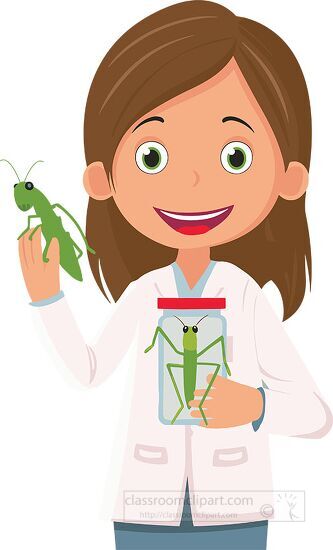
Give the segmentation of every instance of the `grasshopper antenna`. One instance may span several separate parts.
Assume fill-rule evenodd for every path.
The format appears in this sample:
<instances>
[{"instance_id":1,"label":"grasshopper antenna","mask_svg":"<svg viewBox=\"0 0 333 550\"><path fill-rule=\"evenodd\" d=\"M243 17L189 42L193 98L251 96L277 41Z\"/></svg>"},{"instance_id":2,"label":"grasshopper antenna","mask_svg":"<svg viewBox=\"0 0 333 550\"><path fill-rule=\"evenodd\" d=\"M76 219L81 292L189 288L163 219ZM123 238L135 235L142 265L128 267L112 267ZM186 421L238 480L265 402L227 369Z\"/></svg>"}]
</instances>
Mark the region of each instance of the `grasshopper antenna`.
<instances>
[{"instance_id":1,"label":"grasshopper antenna","mask_svg":"<svg viewBox=\"0 0 333 550\"><path fill-rule=\"evenodd\" d=\"M178 319L183 325L184 327L185 325L182 320L178 317L174 315L174 317Z\"/></svg>"},{"instance_id":2,"label":"grasshopper antenna","mask_svg":"<svg viewBox=\"0 0 333 550\"><path fill-rule=\"evenodd\" d=\"M18 179L18 181L21 181L19 176L13 165L6 159L0 159L0 162L4 161L8 163L12 168L16 175Z\"/></svg>"},{"instance_id":3,"label":"grasshopper antenna","mask_svg":"<svg viewBox=\"0 0 333 550\"><path fill-rule=\"evenodd\" d=\"M31 170L36 164L40 162L45 162L42 160L39 160L35 161L29 169L23 181L25 182Z\"/></svg>"},{"instance_id":4,"label":"grasshopper antenna","mask_svg":"<svg viewBox=\"0 0 333 550\"><path fill-rule=\"evenodd\" d=\"M206 317L209 315L207 314L201 318L196 324L197 325Z\"/></svg>"}]
</instances>

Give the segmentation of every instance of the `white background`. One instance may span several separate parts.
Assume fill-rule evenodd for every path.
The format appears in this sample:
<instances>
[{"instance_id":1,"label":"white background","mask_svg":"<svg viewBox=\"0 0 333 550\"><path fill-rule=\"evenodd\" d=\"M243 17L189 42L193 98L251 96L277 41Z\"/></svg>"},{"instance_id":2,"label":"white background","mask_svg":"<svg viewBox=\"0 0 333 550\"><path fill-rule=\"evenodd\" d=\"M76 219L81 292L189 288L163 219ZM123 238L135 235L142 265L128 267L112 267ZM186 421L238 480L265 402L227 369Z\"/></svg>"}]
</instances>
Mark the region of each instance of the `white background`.
<instances>
[{"instance_id":1,"label":"white background","mask_svg":"<svg viewBox=\"0 0 333 550\"><path fill-rule=\"evenodd\" d=\"M126 391L122 367L102 386L93 390L79 390L67 383L44 346L34 326L17 256L17 235L25 226L25 216L13 205L12 188L15 178L5 164L0 166L1 304L0 461L0 547L9 550L31 547L35 549L113 549L113 526L99 519L99 510L106 477L113 451L112 443L117 417L121 418L121 388ZM115 2L99 0L78 2L61 0L55 2L13 0L2 3L0 39L1 65L0 108L0 156L12 160L20 174L24 173L34 160L41 158L46 162L36 167L32 179L52 200L61 202L84 224L87 199L82 188L82 174L85 164L83 150L83 116L89 85L101 59L115 40L131 26L150 13L168 5L172 1ZM332 200L332 143L331 24L333 13L330 3L322 0L315 3L225 0L224 4L238 14L255 19L274 29L292 48L302 66L308 85L313 109L313 153L307 207L313 251L313 287L299 311L285 326L328 402L332 405ZM282 548L323 549L328 548L332 527L332 434L320 440L275 437L271 439L275 488L306 490L306 521L302 523L274 523L269 529L269 550ZM88 340L93 337L110 311L110 306L99 292L84 259L85 280L81 285L63 275L62 286ZM276 296L272 293L272 300L279 306Z\"/></svg>"}]
</instances>

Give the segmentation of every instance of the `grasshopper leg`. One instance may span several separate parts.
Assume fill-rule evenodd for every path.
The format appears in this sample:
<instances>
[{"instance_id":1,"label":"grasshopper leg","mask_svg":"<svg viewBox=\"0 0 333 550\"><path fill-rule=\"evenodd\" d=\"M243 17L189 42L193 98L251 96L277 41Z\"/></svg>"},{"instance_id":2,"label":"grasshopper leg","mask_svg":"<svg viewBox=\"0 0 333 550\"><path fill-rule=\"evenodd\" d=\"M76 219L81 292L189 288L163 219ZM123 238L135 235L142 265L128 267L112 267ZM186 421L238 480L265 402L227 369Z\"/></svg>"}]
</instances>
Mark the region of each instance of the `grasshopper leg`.
<instances>
[{"instance_id":1,"label":"grasshopper leg","mask_svg":"<svg viewBox=\"0 0 333 550\"><path fill-rule=\"evenodd\" d=\"M200 357L202 355L214 346L219 343L221 343L221 348L223 360L223 363L226 369L228 375L231 376L231 372L228 363L227 364L226 353L225 344L223 335L222 335L209 344L197 354L197 357Z\"/></svg>"},{"instance_id":2,"label":"grasshopper leg","mask_svg":"<svg viewBox=\"0 0 333 550\"><path fill-rule=\"evenodd\" d=\"M24 231L23 230L21 234L20 232L20 235L16 238L19 240L23 235L29 231L30 227L29 225Z\"/></svg>"},{"instance_id":3,"label":"grasshopper leg","mask_svg":"<svg viewBox=\"0 0 333 550\"><path fill-rule=\"evenodd\" d=\"M82 229L79 224L73 216L71 215L69 211L64 208L60 203L56 203L52 205L52 209L58 208L64 212L74 224L77 228L85 244L87 250L92 254L96 254L96 251L89 246L87 239Z\"/></svg>"},{"instance_id":4,"label":"grasshopper leg","mask_svg":"<svg viewBox=\"0 0 333 550\"><path fill-rule=\"evenodd\" d=\"M32 240L33 237L36 232L42 225L43 224L40 224L38 225L34 228L32 232L29 236L29 240Z\"/></svg>"},{"instance_id":5,"label":"grasshopper leg","mask_svg":"<svg viewBox=\"0 0 333 550\"><path fill-rule=\"evenodd\" d=\"M50 243L52 241L48 241L46 244L45 248L43 252L43 260L45 263L49 262L49 258L48 260L47 255L49 249Z\"/></svg>"},{"instance_id":6,"label":"grasshopper leg","mask_svg":"<svg viewBox=\"0 0 333 550\"><path fill-rule=\"evenodd\" d=\"M31 219L35 218L39 218L39 216L35 215L29 215L28 218L28 224L25 230L18 236L18 240L26 233L30 230L30 227Z\"/></svg>"},{"instance_id":7,"label":"grasshopper leg","mask_svg":"<svg viewBox=\"0 0 333 550\"><path fill-rule=\"evenodd\" d=\"M171 424L174 424L175 421L181 412L184 408L184 404L175 379L171 369L172 367L179 368L183 368L183 365L179 364L171 363L167 363L167 368L173 385L178 398L180 403L180 406L175 415L171 421Z\"/></svg>"},{"instance_id":8,"label":"grasshopper leg","mask_svg":"<svg viewBox=\"0 0 333 550\"><path fill-rule=\"evenodd\" d=\"M216 366L216 368L212 377L202 398L199 404L199 409L205 423L207 426L208 422L206 416L202 407L203 407L204 402L210 390L211 386L212 386L220 368L221 368L221 365L217 363L203 362L198 362L197 365L209 365Z\"/></svg>"},{"instance_id":9,"label":"grasshopper leg","mask_svg":"<svg viewBox=\"0 0 333 550\"><path fill-rule=\"evenodd\" d=\"M77 260L78 259L82 258L83 252L80 247L76 244L76 243L72 238L72 241L73 245L78 252Z\"/></svg>"},{"instance_id":10,"label":"grasshopper leg","mask_svg":"<svg viewBox=\"0 0 333 550\"><path fill-rule=\"evenodd\" d=\"M184 355L184 353L178 350L170 339L164 331L160 326L157 326L154 335L152 342L152 344L145 349L144 352L145 353L149 352L154 346L158 333L159 335L160 333L170 346L176 353L180 355Z\"/></svg>"}]
</instances>

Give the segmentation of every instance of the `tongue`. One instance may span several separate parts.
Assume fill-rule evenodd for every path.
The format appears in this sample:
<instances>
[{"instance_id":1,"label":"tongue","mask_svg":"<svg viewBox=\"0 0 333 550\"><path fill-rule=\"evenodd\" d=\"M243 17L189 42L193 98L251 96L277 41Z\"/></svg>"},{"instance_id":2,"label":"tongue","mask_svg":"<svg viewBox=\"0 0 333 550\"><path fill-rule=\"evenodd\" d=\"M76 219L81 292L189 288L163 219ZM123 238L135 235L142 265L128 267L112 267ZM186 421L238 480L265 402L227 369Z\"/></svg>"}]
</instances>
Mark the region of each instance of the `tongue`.
<instances>
[{"instance_id":1,"label":"tongue","mask_svg":"<svg viewBox=\"0 0 333 550\"><path fill-rule=\"evenodd\" d=\"M209 231L210 227L206 225L189 225L185 226L177 227L177 231L182 233L191 235L196 234L201 234L206 232Z\"/></svg>"}]
</instances>

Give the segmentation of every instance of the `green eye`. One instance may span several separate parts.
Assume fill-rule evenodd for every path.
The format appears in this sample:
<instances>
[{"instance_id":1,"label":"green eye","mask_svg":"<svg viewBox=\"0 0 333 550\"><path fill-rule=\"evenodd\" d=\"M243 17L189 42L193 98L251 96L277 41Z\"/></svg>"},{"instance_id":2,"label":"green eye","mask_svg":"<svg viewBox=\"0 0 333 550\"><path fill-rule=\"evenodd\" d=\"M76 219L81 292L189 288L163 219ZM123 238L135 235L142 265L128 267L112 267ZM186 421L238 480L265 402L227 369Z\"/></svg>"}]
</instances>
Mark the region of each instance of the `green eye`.
<instances>
[{"instance_id":1,"label":"green eye","mask_svg":"<svg viewBox=\"0 0 333 550\"><path fill-rule=\"evenodd\" d=\"M222 149L221 156L221 162L226 171L233 174L237 174L245 172L251 166L253 157L252 152L249 146L242 142L231 142Z\"/></svg>"},{"instance_id":2,"label":"green eye","mask_svg":"<svg viewBox=\"0 0 333 550\"><path fill-rule=\"evenodd\" d=\"M165 167L168 161L168 155L167 151L164 146L157 142L151 141L150 142L146 142L139 146L136 152L136 163L140 170L148 174L155 174L161 172Z\"/></svg>"}]
</instances>

